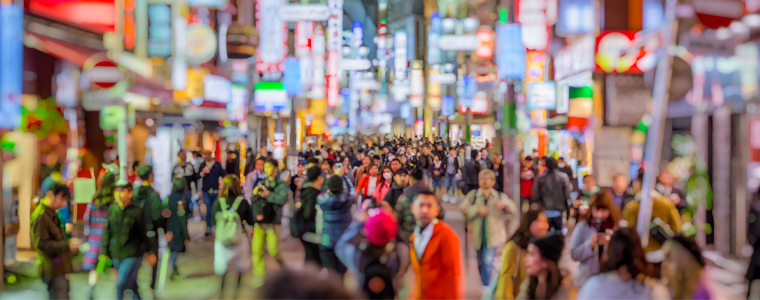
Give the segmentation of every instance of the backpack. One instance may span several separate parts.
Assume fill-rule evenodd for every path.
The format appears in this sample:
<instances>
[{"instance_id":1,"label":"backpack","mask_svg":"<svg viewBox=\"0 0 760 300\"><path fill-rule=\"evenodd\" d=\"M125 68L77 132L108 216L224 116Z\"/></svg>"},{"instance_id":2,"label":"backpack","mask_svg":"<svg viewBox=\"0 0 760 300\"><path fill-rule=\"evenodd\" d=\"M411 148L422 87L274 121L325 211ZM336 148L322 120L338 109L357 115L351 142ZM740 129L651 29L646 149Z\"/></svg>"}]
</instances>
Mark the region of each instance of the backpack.
<instances>
[{"instance_id":1,"label":"backpack","mask_svg":"<svg viewBox=\"0 0 760 300\"><path fill-rule=\"evenodd\" d=\"M227 207L226 199L222 197L219 200L221 211L217 213L215 217L216 223L216 227L215 238L225 246L234 246L240 243L241 241L238 235L241 225L240 218L237 212L237 209L244 197L241 196L236 198L236 199L231 207Z\"/></svg>"},{"instance_id":2,"label":"backpack","mask_svg":"<svg viewBox=\"0 0 760 300\"><path fill-rule=\"evenodd\" d=\"M384 264L380 263L379 259L368 264L364 271L364 281L362 284L363 291L368 295L368 299L394 299L395 293L393 286L393 272Z\"/></svg>"}]
</instances>

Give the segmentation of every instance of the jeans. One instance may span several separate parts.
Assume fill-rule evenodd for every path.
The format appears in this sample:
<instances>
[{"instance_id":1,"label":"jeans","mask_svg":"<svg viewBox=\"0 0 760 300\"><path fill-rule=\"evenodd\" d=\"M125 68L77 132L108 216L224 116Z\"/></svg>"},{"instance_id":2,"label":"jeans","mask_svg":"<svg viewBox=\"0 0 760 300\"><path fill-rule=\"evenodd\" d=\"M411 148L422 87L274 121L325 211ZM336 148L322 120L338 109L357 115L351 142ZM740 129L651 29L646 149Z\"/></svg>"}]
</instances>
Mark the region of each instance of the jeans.
<instances>
[{"instance_id":1,"label":"jeans","mask_svg":"<svg viewBox=\"0 0 760 300\"><path fill-rule=\"evenodd\" d=\"M484 286L489 286L493 269L493 264L496 252L496 248L490 248L480 247L482 248L476 251L476 256L478 264L478 267L483 285Z\"/></svg>"},{"instance_id":2,"label":"jeans","mask_svg":"<svg viewBox=\"0 0 760 300\"><path fill-rule=\"evenodd\" d=\"M446 173L445 175L444 182L444 186L446 189L448 191L453 188L453 190L452 192L456 190L457 187L456 182L456 178L455 180L456 173L454 174L450 174Z\"/></svg>"},{"instance_id":3,"label":"jeans","mask_svg":"<svg viewBox=\"0 0 760 300\"><path fill-rule=\"evenodd\" d=\"M49 295L49 299L69 299L69 293L70 289L69 280L65 277L68 275L61 275L52 278L47 284L48 291Z\"/></svg>"},{"instance_id":4,"label":"jeans","mask_svg":"<svg viewBox=\"0 0 760 300\"><path fill-rule=\"evenodd\" d=\"M178 257L179 252L173 251L172 251L170 255L170 265L173 267L171 268L172 270L176 269L176 261Z\"/></svg>"},{"instance_id":5,"label":"jeans","mask_svg":"<svg viewBox=\"0 0 760 300\"><path fill-rule=\"evenodd\" d=\"M433 188L435 189L443 187L443 178L437 178L439 179L434 178L432 179L433 183Z\"/></svg>"},{"instance_id":6,"label":"jeans","mask_svg":"<svg viewBox=\"0 0 760 300\"><path fill-rule=\"evenodd\" d=\"M142 261L142 257L131 257L121 260L114 259L114 266L118 271L116 286L117 292L117 299L122 300L125 291L130 289L133 293L133 299L141 299L138 292L137 275Z\"/></svg>"},{"instance_id":7,"label":"jeans","mask_svg":"<svg viewBox=\"0 0 760 300\"><path fill-rule=\"evenodd\" d=\"M193 217L193 210L195 206L198 206L192 198L192 195L190 191L187 191L183 193L187 206L186 210L188 219Z\"/></svg>"},{"instance_id":8,"label":"jeans","mask_svg":"<svg viewBox=\"0 0 760 300\"><path fill-rule=\"evenodd\" d=\"M212 215L212 205L216 198L216 194L214 194L207 192L203 192L203 201L206 207L207 212L206 213L206 232L209 233L211 232L211 228L215 225L215 221L213 216Z\"/></svg>"}]
</instances>

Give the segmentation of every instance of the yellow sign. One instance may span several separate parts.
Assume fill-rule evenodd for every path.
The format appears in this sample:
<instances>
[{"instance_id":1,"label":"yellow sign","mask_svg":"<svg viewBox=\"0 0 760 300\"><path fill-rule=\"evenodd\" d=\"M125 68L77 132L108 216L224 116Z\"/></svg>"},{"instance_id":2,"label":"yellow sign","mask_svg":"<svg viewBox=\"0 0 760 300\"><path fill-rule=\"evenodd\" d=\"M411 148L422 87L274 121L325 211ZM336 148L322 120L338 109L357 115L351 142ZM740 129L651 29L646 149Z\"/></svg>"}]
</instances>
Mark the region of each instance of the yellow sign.
<instances>
[{"instance_id":1,"label":"yellow sign","mask_svg":"<svg viewBox=\"0 0 760 300\"><path fill-rule=\"evenodd\" d=\"M198 68L189 68L187 78L187 86L185 91L185 95L186 99L203 98L204 96L204 88L203 79L205 75L209 73L208 69Z\"/></svg>"}]
</instances>

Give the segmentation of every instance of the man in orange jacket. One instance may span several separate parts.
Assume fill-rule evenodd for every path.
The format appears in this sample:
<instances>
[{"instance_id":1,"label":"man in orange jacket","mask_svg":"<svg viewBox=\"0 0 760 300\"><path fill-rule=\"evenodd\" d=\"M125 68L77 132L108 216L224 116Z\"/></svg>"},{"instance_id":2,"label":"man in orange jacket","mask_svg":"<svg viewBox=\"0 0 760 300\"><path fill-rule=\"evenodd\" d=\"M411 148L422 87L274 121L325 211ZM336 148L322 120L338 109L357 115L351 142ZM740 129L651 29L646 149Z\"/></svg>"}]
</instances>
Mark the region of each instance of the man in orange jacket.
<instances>
[{"instance_id":1,"label":"man in orange jacket","mask_svg":"<svg viewBox=\"0 0 760 300\"><path fill-rule=\"evenodd\" d=\"M418 223L410 240L411 263L416 277L415 290L410 294L410 299L464 299L464 278L462 277L460 247L457 235L452 228L439 219L441 207L433 193L427 190L419 193L412 205L412 212Z\"/></svg>"}]
</instances>

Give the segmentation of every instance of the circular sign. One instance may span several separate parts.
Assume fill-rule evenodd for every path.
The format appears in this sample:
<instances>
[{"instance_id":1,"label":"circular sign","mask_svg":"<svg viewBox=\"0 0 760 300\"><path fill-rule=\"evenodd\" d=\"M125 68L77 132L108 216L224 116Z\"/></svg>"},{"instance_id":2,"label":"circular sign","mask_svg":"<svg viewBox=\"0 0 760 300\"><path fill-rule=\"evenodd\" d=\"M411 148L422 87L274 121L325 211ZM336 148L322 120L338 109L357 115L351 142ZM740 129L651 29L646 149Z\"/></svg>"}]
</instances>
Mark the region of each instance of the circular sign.
<instances>
[{"instance_id":1,"label":"circular sign","mask_svg":"<svg viewBox=\"0 0 760 300\"><path fill-rule=\"evenodd\" d=\"M126 78L125 71L116 63L108 59L105 53L97 53L88 58L88 59L83 66L83 71L91 84L91 88L102 89L110 88Z\"/></svg>"},{"instance_id":2,"label":"circular sign","mask_svg":"<svg viewBox=\"0 0 760 300\"><path fill-rule=\"evenodd\" d=\"M212 28L206 25L198 24L192 24L187 27L186 32L186 44L185 53L187 61L192 64L201 64L207 62L213 58L216 52L217 44L216 34Z\"/></svg>"}]
</instances>

